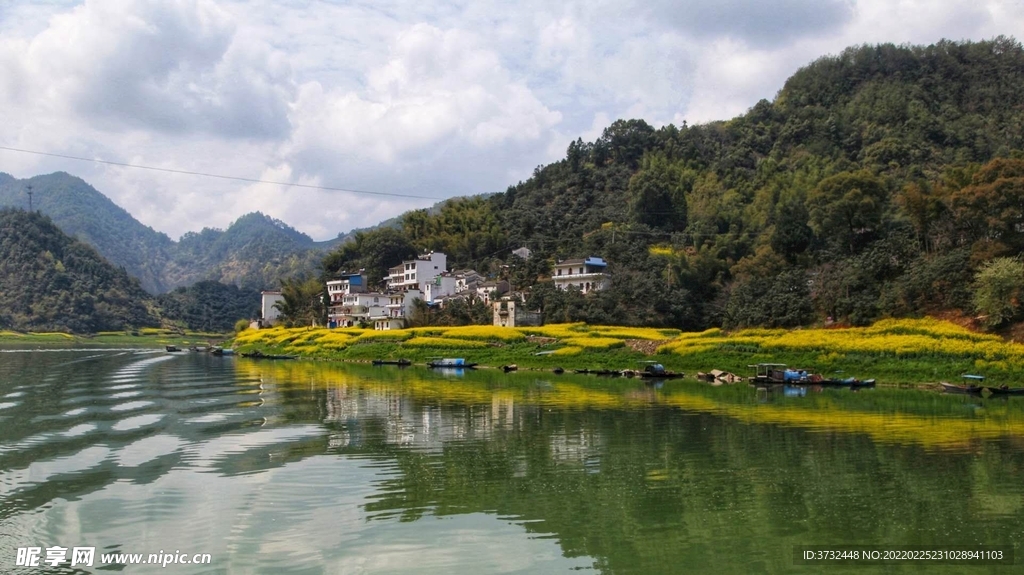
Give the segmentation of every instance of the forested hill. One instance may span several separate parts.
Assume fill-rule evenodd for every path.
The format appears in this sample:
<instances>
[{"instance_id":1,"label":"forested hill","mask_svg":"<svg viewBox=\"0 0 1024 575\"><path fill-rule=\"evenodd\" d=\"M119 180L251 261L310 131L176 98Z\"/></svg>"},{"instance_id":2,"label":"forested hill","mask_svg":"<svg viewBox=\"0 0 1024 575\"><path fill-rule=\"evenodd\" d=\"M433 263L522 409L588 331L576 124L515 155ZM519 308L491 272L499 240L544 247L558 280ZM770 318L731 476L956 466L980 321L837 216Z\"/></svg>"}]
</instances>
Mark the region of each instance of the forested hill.
<instances>
[{"instance_id":1,"label":"forested hill","mask_svg":"<svg viewBox=\"0 0 1024 575\"><path fill-rule=\"evenodd\" d=\"M152 300L135 279L128 276L124 269L112 266L91 247L66 235L47 217L37 213L3 208L0 212L0 329L48 331L68 331L80 333L119 330L160 324L152 309Z\"/></svg>"},{"instance_id":2,"label":"forested hill","mask_svg":"<svg viewBox=\"0 0 1024 575\"><path fill-rule=\"evenodd\" d=\"M29 209L29 189L32 193L32 207L51 218L67 234L83 241L97 249L105 258L125 268L134 277L138 278L146 289L156 291L163 289L162 267L166 264L173 243L169 237L140 223L126 211L79 178L62 172L20 180L15 179L5 174L6 178L0 178L0 206Z\"/></svg>"},{"instance_id":3,"label":"forested hill","mask_svg":"<svg viewBox=\"0 0 1024 575\"><path fill-rule=\"evenodd\" d=\"M450 267L472 266L495 274L507 274L516 286L528 286L543 278L552 259L593 255L606 257L614 277L611 289L587 297L555 291L543 280L533 292L531 305L543 308L549 321L670 325L688 328L755 325L790 326L827 320L860 324L879 317L955 309L985 315L993 325L1019 314L1018 292L998 295L1011 309L995 313L984 304L985 276L1024 249L1024 124L1024 49L1012 38L978 42L942 42L929 46L860 46L815 61L791 76L773 101L763 100L734 120L656 129L641 120L615 121L595 142L574 141L563 160L537 169L531 178L487 199L453 200L434 215L422 211L406 214L401 229L363 233L325 260L325 273L360 266L379 271L385 255L431 248L448 252ZM534 251L529 263L511 257L510 250L525 245Z\"/></svg>"},{"instance_id":4,"label":"forested hill","mask_svg":"<svg viewBox=\"0 0 1024 575\"><path fill-rule=\"evenodd\" d=\"M28 209L28 190L32 190L33 208L49 216L65 232L93 246L108 260L123 267L151 293L159 293L207 279L254 289L278 288L280 278L311 272L316 269L324 251L340 242L341 238L326 242L317 242L285 224L258 212L242 216L226 230L205 229L200 232L187 234L178 242L140 223L127 212L80 178L60 172L21 180L0 173L0 205Z\"/></svg>"}]
</instances>

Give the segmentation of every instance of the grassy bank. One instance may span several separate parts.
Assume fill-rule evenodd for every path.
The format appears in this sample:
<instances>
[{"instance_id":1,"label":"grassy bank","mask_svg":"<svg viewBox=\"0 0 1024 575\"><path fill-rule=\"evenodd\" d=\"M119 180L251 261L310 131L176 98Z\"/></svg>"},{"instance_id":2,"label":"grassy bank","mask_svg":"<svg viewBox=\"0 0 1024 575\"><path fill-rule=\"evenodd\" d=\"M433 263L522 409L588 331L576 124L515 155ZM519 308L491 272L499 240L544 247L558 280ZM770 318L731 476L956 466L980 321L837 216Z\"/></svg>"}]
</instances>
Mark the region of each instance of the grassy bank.
<instances>
[{"instance_id":1,"label":"grassy bank","mask_svg":"<svg viewBox=\"0 0 1024 575\"><path fill-rule=\"evenodd\" d=\"M643 361L658 361L670 369L691 373L719 368L746 376L750 364L762 362L783 363L828 375L838 372L863 378L877 378L882 384L921 384L957 380L962 372L986 374L991 384L1021 385L1024 380L1024 345L1006 342L997 336L972 332L952 323L931 319L885 320L866 328L783 330L756 329L727 333L714 329L698 333L683 333L676 330L562 324L533 328L505 328L481 326L417 328L384 332L354 329L279 328L241 332L234 342L240 352L258 349L267 353L290 354L322 359L356 361L405 358L419 363L436 356L458 357L492 367L514 363L523 368L638 368Z\"/></svg>"},{"instance_id":2,"label":"grassy bank","mask_svg":"<svg viewBox=\"0 0 1024 575\"><path fill-rule=\"evenodd\" d=\"M204 345L225 340L230 335L198 332L184 332L155 328L144 328L134 331L102 332L95 334L82 335L57 332L20 332L0 330L0 344L43 346L94 345L98 346L151 347Z\"/></svg>"}]
</instances>

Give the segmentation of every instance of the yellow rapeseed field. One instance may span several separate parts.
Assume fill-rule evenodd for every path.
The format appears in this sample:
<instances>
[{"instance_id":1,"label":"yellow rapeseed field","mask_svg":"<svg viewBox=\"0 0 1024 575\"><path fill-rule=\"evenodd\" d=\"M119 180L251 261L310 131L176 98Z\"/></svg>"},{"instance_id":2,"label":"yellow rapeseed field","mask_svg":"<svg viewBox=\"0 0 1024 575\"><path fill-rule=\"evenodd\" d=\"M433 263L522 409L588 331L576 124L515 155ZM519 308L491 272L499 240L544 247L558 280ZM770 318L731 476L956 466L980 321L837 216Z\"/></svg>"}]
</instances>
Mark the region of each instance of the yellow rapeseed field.
<instances>
[{"instance_id":1,"label":"yellow rapeseed field","mask_svg":"<svg viewBox=\"0 0 1024 575\"><path fill-rule=\"evenodd\" d=\"M884 320L866 328L785 330L749 329L728 335L710 330L701 334L684 334L659 348L659 352L690 355L730 346L750 346L767 352L781 351L819 352L825 354L846 354L855 353L894 357L936 357L973 358L989 361L1006 361L1024 366L1024 345L1005 342L997 336L975 333L951 323L928 318L918 319Z\"/></svg>"},{"instance_id":2,"label":"yellow rapeseed field","mask_svg":"<svg viewBox=\"0 0 1024 575\"><path fill-rule=\"evenodd\" d=\"M459 349L482 348L488 347L487 342L476 340L459 339L444 337L414 337L402 342L402 346L421 347L426 347L442 349Z\"/></svg>"}]
</instances>

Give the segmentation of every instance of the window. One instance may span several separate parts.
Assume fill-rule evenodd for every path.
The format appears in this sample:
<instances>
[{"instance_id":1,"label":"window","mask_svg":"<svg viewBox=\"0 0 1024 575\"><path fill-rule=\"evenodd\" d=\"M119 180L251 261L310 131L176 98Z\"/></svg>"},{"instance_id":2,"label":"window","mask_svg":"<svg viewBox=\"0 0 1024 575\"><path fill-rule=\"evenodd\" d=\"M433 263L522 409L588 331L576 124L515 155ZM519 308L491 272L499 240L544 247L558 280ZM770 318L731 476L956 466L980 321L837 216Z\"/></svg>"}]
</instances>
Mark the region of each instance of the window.
<instances>
[{"instance_id":1,"label":"window","mask_svg":"<svg viewBox=\"0 0 1024 575\"><path fill-rule=\"evenodd\" d=\"M557 275L560 276L562 275L562 269L558 269L557 271Z\"/></svg>"}]
</instances>

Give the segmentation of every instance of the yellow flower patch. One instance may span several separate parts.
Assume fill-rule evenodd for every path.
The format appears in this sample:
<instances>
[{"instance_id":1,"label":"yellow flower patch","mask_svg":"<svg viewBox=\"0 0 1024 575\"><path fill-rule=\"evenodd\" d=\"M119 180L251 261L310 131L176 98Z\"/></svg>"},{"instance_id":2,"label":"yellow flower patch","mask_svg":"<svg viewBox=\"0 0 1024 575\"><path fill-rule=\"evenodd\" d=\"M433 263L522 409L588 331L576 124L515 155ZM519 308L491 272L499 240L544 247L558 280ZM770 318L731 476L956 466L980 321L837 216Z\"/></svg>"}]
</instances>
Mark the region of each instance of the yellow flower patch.
<instances>
[{"instance_id":1,"label":"yellow flower patch","mask_svg":"<svg viewBox=\"0 0 1024 575\"><path fill-rule=\"evenodd\" d=\"M488 343L481 341L450 338L426 337L414 337L403 342L403 346L436 348L441 349L465 349L484 348L488 347Z\"/></svg>"}]
</instances>

